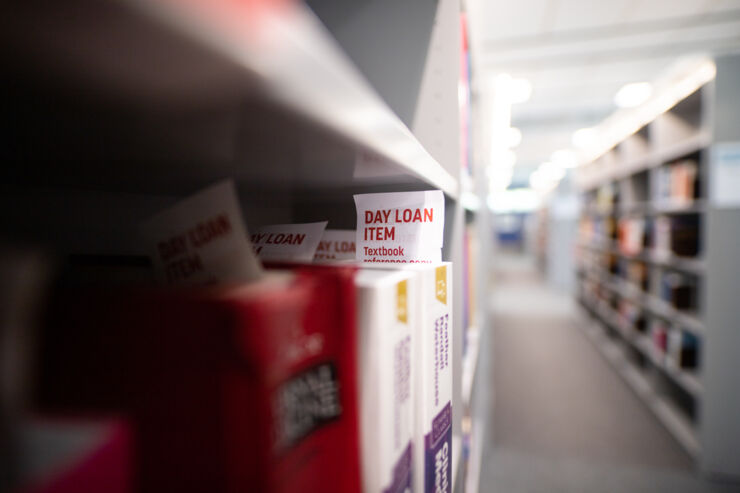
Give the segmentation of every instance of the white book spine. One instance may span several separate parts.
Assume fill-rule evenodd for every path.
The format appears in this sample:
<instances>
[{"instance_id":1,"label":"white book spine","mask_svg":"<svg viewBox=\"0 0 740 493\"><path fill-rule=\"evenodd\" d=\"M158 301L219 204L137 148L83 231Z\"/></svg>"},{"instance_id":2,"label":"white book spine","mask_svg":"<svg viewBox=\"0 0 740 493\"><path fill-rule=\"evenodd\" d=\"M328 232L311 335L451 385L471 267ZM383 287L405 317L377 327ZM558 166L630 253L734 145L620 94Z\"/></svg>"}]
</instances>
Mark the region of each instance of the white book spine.
<instances>
[{"instance_id":1,"label":"white book spine","mask_svg":"<svg viewBox=\"0 0 740 493\"><path fill-rule=\"evenodd\" d=\"M452 491L452 322L452 263L441 263L424 269L421 276L419 312L420 316L416 336L420 367L417 389L415 447L415 475L416 492L448 493Z\"/></svg>"},{"instance_id":2,"label":"white book spine","mask_svg":"<svg viewBox=\"0 0 740 493\"><path fill-rule=\"evenodd\" d=\"M417 315L416 311L411 309L410 304L416 297L417 287L413 273L374 271L361 271L358 275L360 409L363 492L368 493L381 493L410 492L412 487L412 449L414 409L414 361L413 328Z\"/></svg>"}]
</instances>

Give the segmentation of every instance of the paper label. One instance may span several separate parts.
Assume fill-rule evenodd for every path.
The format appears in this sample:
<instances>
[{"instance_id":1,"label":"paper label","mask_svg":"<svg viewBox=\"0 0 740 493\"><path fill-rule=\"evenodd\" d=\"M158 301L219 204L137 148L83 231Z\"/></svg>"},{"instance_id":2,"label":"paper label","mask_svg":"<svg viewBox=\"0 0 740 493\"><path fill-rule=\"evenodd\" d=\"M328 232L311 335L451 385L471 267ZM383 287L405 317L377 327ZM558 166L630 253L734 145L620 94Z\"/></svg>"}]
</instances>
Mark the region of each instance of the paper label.
<instances>
[{"instance_id":1,"label":"paper label","mask_svg":"<svg viewBox=\"0 0 740 493\"><path fill-rule=\"evenodd\" d=\"M445 265L441 265L435 269L435 288L436 296L437 300L444 304L447 304L447 269Z\"/></svg>"},{"instance_id":2,"label":"paper label","mask_svg":"<svg viewBox=\"0 0 740 493\"><path fill-rule=\"evenodd\" d=\"M356 251L356 232L353 230L336 230L329 229L325 230L316 250L314 261L337 260L351 260L355 259Z\"/></svg>"},{"instance_id":3,"label":"paper label","mask_svg":"<svg viewBox=\"0 0 740 493\"><path fill-rule=\"evenodd\" d=\"M397 291L396 302L397 308L396 312L398 321L403 323L407 323L408 311L407 285L407 281L403 280L397 284Z\"/></svg>"},{"instance_id":4,"label":"paper label","mask_svg":"<svg viewBox=\"0 0 740 493\"><path fill-rule=\"evenodd\" d=\"M261 276L261 267L253 253L247 235L233 182L229 180L215 184L178 203L142 224L141 231L144 237L152 246L152 256L156 275L163 283L171 285L200 285L221 282L240 282L254 280Z\"/></svg>"},{"instance_id":5,"label":"paper label","mask_svg":"<svg viewBox=\"0 0 740 493\"><path fill-rule=\"evenodd\" d=\"M363 194L354 196L357 210L356 259L367 262L393 262L406 263L413 262L428 263L440 261L444 230L444 194L440 191Z\"/></svg>"},{"instance_id":6,"label":"paper label","mask_svg":"<svg viewBox=\"0 0 740 493\"><path fill-rule=\"evenodd\" d=\"M740 208L740 142L716 144L711 150L712 161L710 197L714 207L721 208Z\"/></svg>"},{"instance_id":7,"label":"paper label","mask_svg":"<svg viewBox=\"0 0 740 493\"><path fill-rule=\"evenodd\" d=\"M271 225L262 227L255 233L250 236L256 252L261 259L266 260L303 262L312 262L328 221L312 223Z\"/></svg>"}]
</instances>

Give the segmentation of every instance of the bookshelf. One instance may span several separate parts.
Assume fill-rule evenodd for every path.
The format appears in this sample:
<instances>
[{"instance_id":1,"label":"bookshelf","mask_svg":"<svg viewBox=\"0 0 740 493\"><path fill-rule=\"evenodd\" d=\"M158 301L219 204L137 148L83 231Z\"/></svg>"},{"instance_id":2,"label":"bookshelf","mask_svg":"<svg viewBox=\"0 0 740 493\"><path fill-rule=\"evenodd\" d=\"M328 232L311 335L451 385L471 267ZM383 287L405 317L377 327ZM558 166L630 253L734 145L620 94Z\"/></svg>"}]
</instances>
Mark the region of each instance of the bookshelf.
<instances>
[{"instance_id":1,"label":"bookshelf","mask_svg":"<svg viewBox=\"0 0 740 493\"><path fill-rule=\"evenodd\" d=\"M408 42L423 53L409 76L385 87L376 73L385 54L378 49L358 49L358 45L378 46L377 16L333 15L335 7L317 1L307 4L291 2L109 1L74 0L50 7L36 3L3 8L4 73L5 137L14 145L2 146L3 167L0 173L0 222L8 240L39 246L62 265L68 256L140 260L147 254L136 233L141 221L200 188L224 178L235 178L247 227L253 229L268 224L328 219L330 228L355 228L353 193L441 189L446 201L444 260L454 261L454 306L463 307L464 234L486 238L485 185L477 183L475 167L461 168L458 89L460 6L458 0L445 0L432 4L419 2L410 10L389 4L381 7L380 17L416 23L410 33L398 30L390 41L404 48ZM475 401L479 355L486 352L483 275L477 280L475 328L469 348L463 355L463 339L467 333L461 308L455 310L453 368L454 445L453 455L455 491L464 491L463 412ZM475 271L486 273L485 240L480 241ZM485 423L480 411L472 422ZM352 28L364 34L353 38Z\"/></svg>"},{"instance_id":2,"label":"bookshelf","mask_svg":"<svg viewBox=\"0 0 740 493\"><path fill-rule=\"evenodd\" d=\"M719 159L720 150L739 140L735 88L740 75L740 56L727 56L678 68L659 85L659 93L641 107L616 115L602 125L604 138L593 158L578 169L577 178L583 201L578 244L578 278L577 299L587 315L584 331L615 369L708 476L740 478L740 429L735 418L740 411L733 380L739 369L735 355L740 343L736 321L740 310L729 301L739 286L738 243L729 237L737 232L740 215L736 204L717 193L717 182L733 162Z\"/></svg>"}]
</instances>

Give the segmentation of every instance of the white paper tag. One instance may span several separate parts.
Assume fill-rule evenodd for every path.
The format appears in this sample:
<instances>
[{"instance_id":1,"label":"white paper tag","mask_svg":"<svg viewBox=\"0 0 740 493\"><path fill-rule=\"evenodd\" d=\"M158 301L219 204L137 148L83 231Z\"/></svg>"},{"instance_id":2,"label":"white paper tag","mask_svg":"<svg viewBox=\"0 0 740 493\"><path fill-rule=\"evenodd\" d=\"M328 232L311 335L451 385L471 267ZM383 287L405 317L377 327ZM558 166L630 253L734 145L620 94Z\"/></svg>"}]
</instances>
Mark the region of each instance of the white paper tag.
<instances>
[{"instance_id":1,"label":"white paper tag","mask_svg":"<svg viewBox=\"0 0 740 493\"><path fill-rule=\"evenodd\" d=\"M303 262L311 262L327 225L327 221L313 223L272 225L263 227L251 236L257 255L264 260Z\"/></svg>"},{"instance_id":2,"label":"white paper tag","mask_svg":"<svg viewBox=\"0 0 740 493\"><path fill-rule=\"evenodd\" d=\"M711 149L712 163L710 193L712 205L717 208L740 208L740 142L718 143Z\"/></svg>"},{"instance_id":3,"label":"white paper tag","mask_svg":"<svg viewBox=\"0 0 740 493\"><path fill-rule=\"evenodd\" d=\"M152 245L154 266L157 276L163 283L171 285L199 285L220 282L239 282L255 280L261 276L262 270L248 240L233 182L229 180L217 183L179 202L169 209L158 214L143 224L141 230L146 240Z\"/></svg>"},{"instance_id":4,"label":"white paper tag","mask_svg":"<svg viewBox=\"0 0 740 493\"><path fill-rule=\"evenodd\" d=\"M444 195L440 190L433 191L363 194L354 196L357 211L356 260L368 262L421 262L425 263L441 261L441 250L443 245L444 225Z\"/></svg>"},{"instance_id":5,"label":"white paper tag","mask_svg":"<svg viewBox=\"0 0 740 493\"><path fill-rule=\"evenodd\" d=\"M343 260L354 260L356 253L356 230L333 230L327 229L324 232L321 240L316 250L314 261Z\"/></svg>"}]
</instances>

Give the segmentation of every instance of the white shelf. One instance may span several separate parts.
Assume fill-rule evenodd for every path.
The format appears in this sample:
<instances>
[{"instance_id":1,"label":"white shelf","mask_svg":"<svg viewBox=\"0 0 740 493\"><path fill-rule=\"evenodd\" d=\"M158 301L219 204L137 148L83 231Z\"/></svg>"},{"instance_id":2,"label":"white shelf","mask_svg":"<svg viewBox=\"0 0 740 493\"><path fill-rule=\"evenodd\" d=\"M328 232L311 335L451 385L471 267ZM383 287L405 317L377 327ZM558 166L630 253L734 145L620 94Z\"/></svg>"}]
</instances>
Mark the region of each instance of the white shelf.
<instances>
[{"instance_id":1,"label":"white shelf","mask_svg":"<svg viewBox=\"0 0 740 493\"><path fill-rule=\"evenodd\" d=\"M655 154L656 165L664 164L673 160L678 159L708 147L711 143L711 134L707 131L699 131L693 136L683 139L679 142L658 150Z\"/></svg>"},{"instance_id":2,"label":"white shelf","mask_svg":"<svg viewBox=\"0 0 740 493\"><path fill-rule=\"evenodd\" d=\"M670 254L659 254L651 250L650 252L643 256L647 262L661 266L668 267L687 272L697 274L703 274L705 270L705 261L699 257L681 257Z\"/></svg>"},{"instance_id":3,"label":"white shelf","mask_svg":"<svg viewBox=\"0 0 740 493\"><path fill-rule=\"evenodd\" d=\"M704 201L699 199L688 201L677 201L668 199L670 200L656 201L650 205L650 211L654 214L685 214L702 213L706 211L706 206Z\"/></svg>"},{"instance_id":4,"label":"white shelf","mask_svg":"<svg viewBox=\"0 0 740 493\"><path fill-rule=\"evenodd\" d=\"M605 336L597 325L588 325L584 323L580 324L589 338L629 386L648 407L665 427L693 458L699 458L701 450L696 429L682 413L666 399L656 393L647 378L632 364L626 358L621 348Z\"/></svg>"},{"instance_id":5,"label":"white shelf","mask_svg":"<svg viewBox=\"0 0 740 493\"><path fill-rule=\"evenodd\" d=\"M637 216L667 214L696 214L705 212L706 208L705 202L699 199L688 201L679 201L667 199L661 200L646 201L620 205L619 211L619 215L624 216Z\"/></svg>"},{"instance_id":6,"label":"white shelf","mask_svg":"<svg viewBox=\"0 0 740 493\"><path fill-rule=\"evenodd\" d=\"M283 7L255 7L258 3L155 0L79 0L42 8L30 6L12 11L7 23L15 28L3 34L11 47L29 55L21 67L37 65L51 75L73 81L75 97L85 93L94 104L83 117L93 123L99 117L101 135L92 136L105 150L111 140L111 156L121 158L105 163L109 182L118 184L133 180L150 189L161 179L171 187L177 179L184 181L179 188L191 192L193 185L229 176L253 185L308 189L345 189L389 184L443 190L450 198L458 198L458 182L428 152L368 84L313 13L303 4L284 3ZM116 123L119 115L96 109L122 111L137 124ZM35 37L39 25L54 36ZM106 46L96 49L101 33L106 33ZM99 162L90 164L99 176ZM117 129L134 135L119 137ZM88 185L103 186L100 178Z\"/></svg>"},{"instance_id":7,"label":"white shelf","mask_svg":"<svg viewBox=\"0 0 740 493\"><path fill-rule=\"evenodd\" d=\"M657 266L662 266L698 275L702 275L705 271L705 262L703 258L699 257L681 257L670 254L659 254L649 249L639 254L628 254L620 251L614 242L599 240L591 242L578 241L578 245L580 248L607 253L612 253L625 259L643 262Z\"/></svg>"},{"instance_id":8,"label":"white shelf","mask_svg":"<svg viewBox=\"0 0 740 493\"><path fill-rule=\"evenodd\" d=\"M711 136L708 132L700 131L693 136L675 144L669 145L663 148L655 150L648 154L629 161L617 162L618 166L601 167L597 165L589 165L580 169L576 181L582 190L591 190L609 182L627 177L704 149L711 145Z\"/></svg>"},{"instance_id":9,"label":"white shelf","mask_svg":"<svg viewBox=\"0 0 740 493\"><path fill-rule=\"evenodd\" d=\"M478 364L480 345L480 335L479 330L476 326L468 328L467 335L468 339L467 351L463 358L462 368L461 391L463 406L469 407L471 402L472 388L473 390Z\"/></svg>"},{"instance_id":10,"label":"white shelf","mask_svg":"<svg viewBox=\"0 0 740 493\"><path fill-rule=\"evenodd\" d=\"M462 462L462 436L454 434L452 438L452 480L451 484L453 489L457 481L459 475Z\"/></svg>"},{"instance_id":11,"label":"white shelf","mask_svg":"<svg viewBox=\"0 0 740 493\"><path fill-rule=\"evenodd\" d=\"M468 467L466 480L464 490L466 492L474 493L479 491L480 479L482 469L483 453L484 447L483 442L486 438L483 433L484 428L482 420L473 420L473 432L471 437L472 445L470 455L468 459Z\"/></svg>"}]
</instances>

